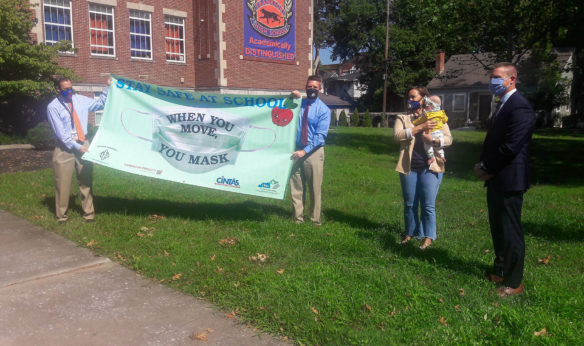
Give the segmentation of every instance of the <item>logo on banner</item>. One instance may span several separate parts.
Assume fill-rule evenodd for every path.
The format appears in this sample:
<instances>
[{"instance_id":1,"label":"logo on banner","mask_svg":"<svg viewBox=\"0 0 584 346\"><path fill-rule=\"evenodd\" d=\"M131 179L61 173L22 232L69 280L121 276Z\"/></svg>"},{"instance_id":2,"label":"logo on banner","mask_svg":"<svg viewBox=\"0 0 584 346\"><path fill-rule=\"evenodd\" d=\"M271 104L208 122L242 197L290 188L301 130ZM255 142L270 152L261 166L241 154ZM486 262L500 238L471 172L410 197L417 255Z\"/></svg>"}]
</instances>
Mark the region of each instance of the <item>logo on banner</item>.
<instances>
[{"instance_id":1,"label":"logo on banner","mask_svg":"<svg viewBox=\"0 0 584 346\"><path fill-rule=\"evenodd\" d=\"M288 22L292 16L292 12L293 0L247 0L247 5L252 14L249 18L251 27L261 35L270 38L278 38L287 35L290 31L291 26Z\"/></svg>"},{"instance_id":2,"label":"logo on banner","mask_svg":"<svg viewBox=\"0 0 584 346\"><path fill-rule=\"evenodd\" d=\"M234 178L226 178L223 176L216 178L215 186L216 185L226 186L229 187L240 188L239 181L238 179Z\"/></svg>"},{"instance_id":3,"label":"logo on banner","mask_svg":"<svg viewBox=\"0 0 584 346\"><path fill-rule=\"evenodd\" d=\"M272 179L268 182L263 182L258 185L258 191L263 192L273 193L277 193L276 191L280 186L279 182L274 179Z\"/></svg>"},{"instance_id":4,"label":"logo on banner","mask_svg":"<svg viewBox=\"0 0 584 346\"><path fill-rule=\"evenodd\" d=\"M103 151L100 154L101 161L102 160L106 160L110 155L108 150L107 149Z\"/></svg>"}]
</instances>

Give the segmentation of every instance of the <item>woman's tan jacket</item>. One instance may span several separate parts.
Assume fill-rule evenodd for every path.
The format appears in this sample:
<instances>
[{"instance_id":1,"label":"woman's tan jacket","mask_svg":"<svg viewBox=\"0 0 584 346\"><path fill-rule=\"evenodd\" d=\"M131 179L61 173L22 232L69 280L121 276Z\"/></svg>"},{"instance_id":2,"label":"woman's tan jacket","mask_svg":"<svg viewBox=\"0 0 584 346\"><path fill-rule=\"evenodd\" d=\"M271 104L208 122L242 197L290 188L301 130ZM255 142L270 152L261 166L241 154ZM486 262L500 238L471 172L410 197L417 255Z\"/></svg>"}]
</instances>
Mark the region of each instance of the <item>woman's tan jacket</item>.
<instances>
[{"instance_id":1,"label":"woman's tan jacket","mask_svg":"<svg viewBox=\"0 0 584 346\"><path fill-rule=\"evenodd\" d=\"M409 174L413 149L414 147L415 137L408 138L408 131L405 130L415 127L412 123L410 115L398 115L394 125L394 140L400 143L400 148L398 162L395 170L401 173ZM434 172L439 173L445 173L445 167L444 162L441 157L436 156L436 160L430 165L429 169ZM445 124L441 130L443 132L442 145L444 147L450 146L452 142L452 138L448 124Z\"/></svg>"}]
</instances>

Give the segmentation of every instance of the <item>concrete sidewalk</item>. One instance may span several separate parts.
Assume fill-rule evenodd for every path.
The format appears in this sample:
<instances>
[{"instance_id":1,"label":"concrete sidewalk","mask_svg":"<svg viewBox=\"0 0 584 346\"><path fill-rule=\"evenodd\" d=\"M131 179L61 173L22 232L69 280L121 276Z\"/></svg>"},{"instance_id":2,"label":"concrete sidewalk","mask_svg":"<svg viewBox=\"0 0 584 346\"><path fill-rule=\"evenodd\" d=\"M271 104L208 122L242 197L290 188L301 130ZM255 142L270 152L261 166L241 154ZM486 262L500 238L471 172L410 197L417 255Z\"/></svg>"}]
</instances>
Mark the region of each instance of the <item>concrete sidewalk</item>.
<instances>
[{"instance_id":1,"label":"concrete sidewalk","mask_svg":"<svg viewBox=\"0 0 584 346\"><path fill-rule=\"evenodd\" d=\"M215 345L284 345L283 341L265 334L256 335L252 329L237 324L208 303L199 301L194 298L153 282L103 257L97 256L87 249L82 248L54 233L42 229L5 211L0 210L0 345ZM191 339L193 333L201 333L209 340Z\"/></svg>"}]
</instances>

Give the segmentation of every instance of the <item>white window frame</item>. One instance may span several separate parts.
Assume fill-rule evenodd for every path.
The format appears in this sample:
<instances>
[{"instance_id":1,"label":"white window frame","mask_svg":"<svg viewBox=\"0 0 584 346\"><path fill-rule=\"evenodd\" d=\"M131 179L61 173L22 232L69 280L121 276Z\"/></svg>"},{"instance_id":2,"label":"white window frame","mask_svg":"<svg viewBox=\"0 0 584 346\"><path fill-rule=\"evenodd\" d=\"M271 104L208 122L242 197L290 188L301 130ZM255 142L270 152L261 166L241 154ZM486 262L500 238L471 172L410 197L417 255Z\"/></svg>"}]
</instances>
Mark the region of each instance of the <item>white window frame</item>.
<instances>
[{"instance_id":1,"label":"white window frame","mask_svg":"<svg viewBox=\"0 0 584 346\"><path fill-rule=\"evenodd\" d=\"M90 41L89 39L90 47L90 55L94 56L116 57L115 42L115 8L112 6L108 6L106 5L89 3L89 27ZM101 32L111 33L112 37L112 42L110 46L98 45L91 45L91 30L103 31ZM93 13L106 17L111 16L112 29L99 29L91 27L91 14ZM112 54L102 53L96 53L92 52L92 48L104 48L111 49ZM107 9L108 10L111 10L111 13L107 13ZM106 12L99 11L105 9Z\"/></svg>"},{"instance_id":2,"label":"white window frame","mask_svg":"<svg viewBox=\"0 0 584 346\"><path fill-rule=\"evenodd\" d=\"M45 31L44 38L44 42L48 45L53 45L60 41L50 40L47 39L47 25L62 27L66 29L70 30L71 42L73 48L74 46L73 16L72 6L73 0L45 0L43 3L43 9L44 31ZM70 24L64 24L49 22L48 23L45 15L45 11L47 7L57 11L60 9L67 11L69 11ZM68 6L65 5L68 3Z\"/></svg>"},{"instance_id":3,"label":"white window frame","mask_svg":"<svg viewBox=\"0 0 584 346\"><path fill-rule=\"evenodd\" d=\"M462 112L466 111L467 104L466 103L466 99L467 95L464 93L455 93L454 95L453 93L452 106L452 111L455 112ZM462 108L459 107L458 109L456 106L456 100L457 96L462 96Z\"/></svg>"},{"instance_id":4,"label":"white window frame","mask_svg":"<svg viewBox=\"0 0 584 346\"><path fill-rule=\"evenodd\" d=\"M129 13L129 17L130 23L134 20L135 21L147 22L148 24L149 34L132 33L130 27L130 51L131 59L148 60L153 60L152 47L152 15L150 12L130 9ZM131 48L132 36L141 37L145 37L149 39L150 46L149 49ZM132 51L145 52L149 54L149 57L132 56Z\"/></svg>"},{"instance_id":5,"label":"white window frame","mask_svg":"<svg viewBox=\"0 0 584 346\"><path fill-rule=\"evenodd\" d=\"M178 53L166 51L166 62L186 63L186 45L185 34L186 36L185 27L185 18L169 15L165 15L165 46L167 40L178 41L182 46L182 53ZM178 38L168 37L166 35L166 29L167 25L178 27L182 29L182 37L177 39ZM178 56L179 58L178 60L172 59L168 59L168 55L174 56Z\"/></svg>"},{"instance_id":6,"label":"white window frame","mask_svg":"<svg viewBox=\"0 0 584 346\"><path fill-rule=\"evenodd\" d=\"M94 112L95 118L95 126L100 126L100 122L101 123L104 111L103 110L99 110ZM101 91L97 92L93 92L93 96L94 100L98 100L100 99L103 92L104 91Z\"/></svg>"}]
</instances>

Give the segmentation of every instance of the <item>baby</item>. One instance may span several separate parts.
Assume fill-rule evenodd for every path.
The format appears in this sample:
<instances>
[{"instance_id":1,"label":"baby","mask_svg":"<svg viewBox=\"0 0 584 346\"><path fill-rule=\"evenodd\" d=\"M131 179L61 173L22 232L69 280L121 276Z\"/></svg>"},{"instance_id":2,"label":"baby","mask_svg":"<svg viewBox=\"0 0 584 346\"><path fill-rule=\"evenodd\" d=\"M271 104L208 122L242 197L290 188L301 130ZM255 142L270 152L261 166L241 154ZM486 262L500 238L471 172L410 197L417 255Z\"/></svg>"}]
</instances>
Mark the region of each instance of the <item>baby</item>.
<instances>
[{"instance_id":1,"label":"baby","mask_svg":"<svg viewBox=\"0 0 584 346\"><path fill-rule=\"evenodd\" d=\"M433 139L439 139L443 138L443 134L441 130L443 126L448 120L448 118L443 110L441 110L441 102L440 97L434 95L429 97L424 97L424 115L412 121L415 126L421 124L429 120L436 121L437 123L436 127L432 130L431 134ZM428 166L435 161L435 154L433 145L423 143L428 157ZM437 154L445 163L444 149L440 148L437 150Z\"/></svg>"}]
</instances>

